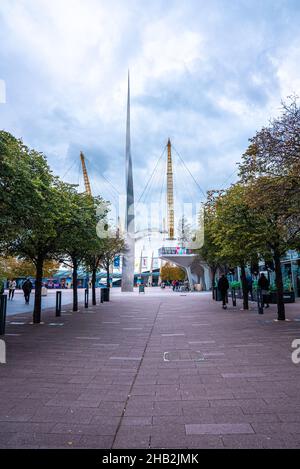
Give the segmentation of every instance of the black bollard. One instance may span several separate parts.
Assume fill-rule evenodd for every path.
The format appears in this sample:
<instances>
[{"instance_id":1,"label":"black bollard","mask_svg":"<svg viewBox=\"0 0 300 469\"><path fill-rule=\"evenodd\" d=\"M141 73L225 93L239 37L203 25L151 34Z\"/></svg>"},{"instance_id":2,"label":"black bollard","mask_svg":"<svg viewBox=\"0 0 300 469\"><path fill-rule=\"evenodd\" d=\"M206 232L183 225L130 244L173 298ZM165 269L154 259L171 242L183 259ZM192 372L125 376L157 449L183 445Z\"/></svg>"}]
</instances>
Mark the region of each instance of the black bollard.
<instances>
[{"instance_id":1,"label":"black bollard","mask_svg":"<svg viewBox=\"0 0 300 469\"><path fill-rule=\"evenodd\" d=\"M102 289L104 290L103 294L103 301L105 302L109 302L110 300L110 288L106 287Z\"/></svg>"},{"instance_id":2,"label":"black bollard","mask_svg":"<svg viewBox=\"0 0 300 469\"><path fill-rule=\"evenodd\" d=\"M6 318L7 302L7 295L0 295L0 335L5 335Z\"/></svg>"},{"instance_id":3,"label":"black bollard","mask_svg":"<svg viewBox=\"0 0 300 469\"><path fill-rule=\"evenodd\" d=\"M263 314L264 314L263 302L263 298L262 291L259 287L257 290L257 300L258 310L258 314L262 315Z\"/></svg>"},{"instance_id":4,"label":"black bollard","mask_svg":"<svg viewBox=\"0 0 300 469\"><path fill-rule=\"evenodd\" d=\"M85 289L85 298L84 302L85 304L85 308L88 308L89 306L89 290L87 289Z\"/></svg>"},{"instance_id":5,"label":"black bollard","mask_svg":"<svg viewBox=\"0 0 300 469\"><path fill-rule=\"evenodd\" d=\"M231 292L232 297L232 301L233 307L236 307L236 293L234 287Z\"/></svg>"},{"instance_id":6,"label":"black bollard","mask_svg":"<svg viewBox=\"0 0 300 469\"><path fill-rule=\"evenodd\" d=\"M56 294L56 317L60 317L61 315L61 301L62 295L61 291L57 291Z\"/></svg>"}]
</instances>

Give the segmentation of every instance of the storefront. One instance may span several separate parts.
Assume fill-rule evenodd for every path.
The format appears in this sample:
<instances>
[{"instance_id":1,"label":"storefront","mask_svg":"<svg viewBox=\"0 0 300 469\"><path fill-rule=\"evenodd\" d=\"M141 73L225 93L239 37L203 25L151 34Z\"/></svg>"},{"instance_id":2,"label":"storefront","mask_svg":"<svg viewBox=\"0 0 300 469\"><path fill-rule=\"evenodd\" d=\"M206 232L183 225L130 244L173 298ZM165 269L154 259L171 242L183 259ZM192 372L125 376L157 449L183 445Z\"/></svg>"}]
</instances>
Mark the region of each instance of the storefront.
<instances>
[{"instance_id":1,"label":"storefront","mask_svg":"<svg viewBox=\"0 0 300 469\"><path fill-rule=\"evenodd\" d=\"M300 297L300 253L293 251L288 251L288 252L282 261L282 265L283 279L284 285L286 290L293 290L296 297Z\"/></svg>"}]
</instances>

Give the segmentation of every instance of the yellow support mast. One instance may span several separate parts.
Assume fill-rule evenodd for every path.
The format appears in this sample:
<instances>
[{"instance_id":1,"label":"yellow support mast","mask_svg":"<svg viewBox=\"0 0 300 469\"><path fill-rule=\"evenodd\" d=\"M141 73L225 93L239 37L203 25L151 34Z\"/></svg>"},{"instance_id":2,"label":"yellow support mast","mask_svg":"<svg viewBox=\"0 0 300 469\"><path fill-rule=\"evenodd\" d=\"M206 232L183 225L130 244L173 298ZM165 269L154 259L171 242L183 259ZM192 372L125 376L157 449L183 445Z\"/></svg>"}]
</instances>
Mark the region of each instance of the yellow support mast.
<instances>
[{"instance_id":1,"label":"yellow support mast","mask_svg":"<svg viewBox=\"0 0 300 469\"><path fill-rule=\"evenodd\" d=\"M174 237L174 197L173 178L172 155L171 146L171 142L169 138L167 146L168 151L167 168L167 213L168 235L168 239L172 240L176 239Z\"/></svg>"},{"instance_id":2,"label":"yellow support mast","mask_svg":"<svg viewBox=\"0 0 300 469\"><path fill-rule=\"evenodd\" d=\"M86 194L92 196L91 188L89 179L87 171L85 162L85 158L83 152L81 152L80 155L84 180L85 190Z\"/></svg>"}]
</instances>

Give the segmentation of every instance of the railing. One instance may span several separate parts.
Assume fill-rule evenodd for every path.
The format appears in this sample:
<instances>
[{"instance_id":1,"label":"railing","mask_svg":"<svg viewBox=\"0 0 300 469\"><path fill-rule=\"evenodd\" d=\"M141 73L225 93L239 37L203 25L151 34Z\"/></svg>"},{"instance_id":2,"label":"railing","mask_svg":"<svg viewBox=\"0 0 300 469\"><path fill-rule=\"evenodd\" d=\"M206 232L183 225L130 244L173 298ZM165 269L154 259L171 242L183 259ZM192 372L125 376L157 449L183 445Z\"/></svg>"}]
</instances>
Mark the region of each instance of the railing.
<instances>
[{"instance_id":1,"label":"railing","mask_svg":"<svg viewBox=\"0 0 300 469\"><path fill-rule=\"evenodd\" d=\"M180 247L163 247L159 249L159 256L168 255L191 255L195 254L193 250L191 249Z\"/></svg>"}]
</instances>

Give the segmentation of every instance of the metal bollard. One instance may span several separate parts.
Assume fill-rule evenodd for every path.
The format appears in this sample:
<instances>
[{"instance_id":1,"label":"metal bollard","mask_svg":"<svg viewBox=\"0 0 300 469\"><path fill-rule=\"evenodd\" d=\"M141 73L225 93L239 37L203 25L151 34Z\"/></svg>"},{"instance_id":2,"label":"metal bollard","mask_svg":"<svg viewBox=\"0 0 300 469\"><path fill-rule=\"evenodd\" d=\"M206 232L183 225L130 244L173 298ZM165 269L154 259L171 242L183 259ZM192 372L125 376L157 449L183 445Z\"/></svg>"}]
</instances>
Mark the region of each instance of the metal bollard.
<instances>
[{"instance_id":1,"label":"metal bollard","mask_svg":"<svg viewBox=\"0 0 300 469\"><path fill-rule=\"evenodd\" d=\"M57 291L56 294L56 317L60 317L61 315L61 303L62 295L61 291Z\"/></svg>"},{"instance_id":2,"label":"metal bollard","mask_svg":"<svg viewBox=\"0 0 300 469\"><path fill-rule=\"evenodd\" d=\"M110 300L110 289L107 287L103 288L104 291L103 296L103 301L105 302L109 302Z\"/></svg>"},{"instance_id":3,"label":"metal bollard","mask_svg":"<svg viewBox=\"0 0 300 469\"><path fill-rule=\"evenodd\" d=\"M100 288L100 302L103 303L104 301L104 291L102 290L104 290L101 286Z\"/></svg>"},{"instance_id":4,"label":"metal bollard","mask_svg":"<svg viewBox=\"0 0 300 469\"><path fill-rule=\"evenodd\" d=\"M87 289L85 289L85 301L84 299L85 308L88 308L89 306L89 290Z\"/></svg>"},{"instance_id":5,"label":"metal bollard","mask_svg":"<svg viewBox=\"0 0 300 469\"><path fill-rule=\"evenodd\" d=\"M236 307L236 292L234 288L233 288L231 292L232 296L232 301L233 307Z\"/></svg>"},{"instance_id":6,"label":"metal bollard","mask_svg":"<svg viewBox=\"0 0 300 469\"><path fill-rule=\"evenodd\" d=\"M258 314L262 315L263 313L264 315L263 301L263 297L261 289L258 289L257 292L257 300L258 310Z\"/></svg>"},{"instance_id":7,"label":"metal bollard","mask_svg":"<svg viewBox=\"0 0 300 469\"><path fill-rule=\"evenodd\" d=\"M7 302L7 295L0 295L0 335L5 335L6 318Z\"/></svg>"}]
</instances>

